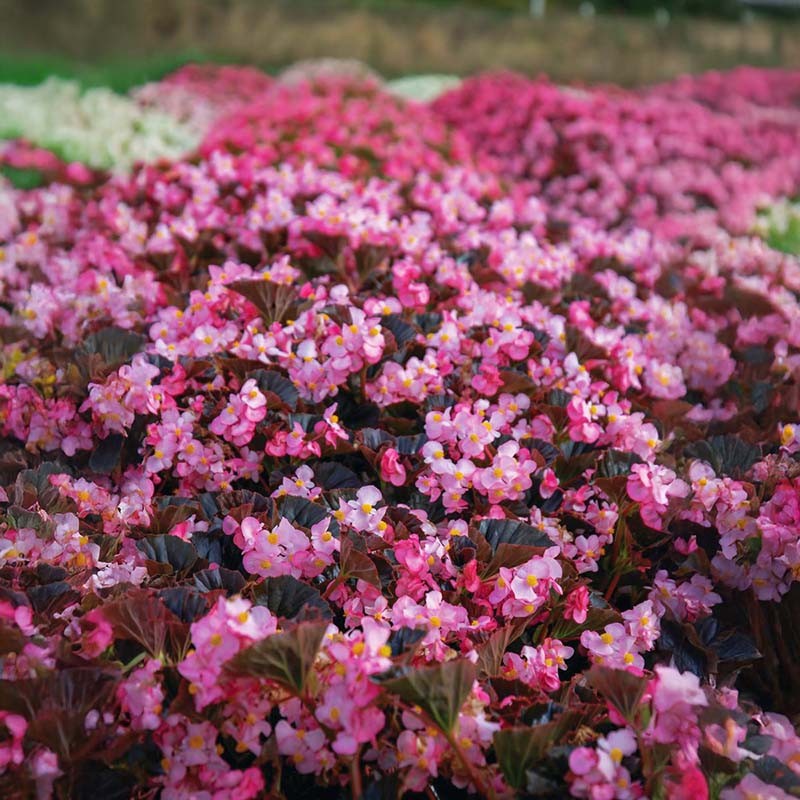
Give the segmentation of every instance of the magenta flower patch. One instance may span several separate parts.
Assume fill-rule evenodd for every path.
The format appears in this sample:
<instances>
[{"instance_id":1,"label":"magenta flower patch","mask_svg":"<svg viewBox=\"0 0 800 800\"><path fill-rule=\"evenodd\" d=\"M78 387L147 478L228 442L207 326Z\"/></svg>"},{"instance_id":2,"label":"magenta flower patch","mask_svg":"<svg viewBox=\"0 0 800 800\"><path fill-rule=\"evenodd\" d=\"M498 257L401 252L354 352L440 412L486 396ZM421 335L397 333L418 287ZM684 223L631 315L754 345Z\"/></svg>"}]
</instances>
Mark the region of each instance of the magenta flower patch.
<instances>
[{"instance_id":1,"label":"magenta flower patch","mask_svg":"<svg viewBox=\"0 0 800 800\"><path fill-rule=\"evenodd\" d=\"M798 75L749 70L684 80L634 93L612 88L573 90L515 76L478 76L427 106L397 100L366 79L329 78L281 84L252 71L187 69L140 92L140 101L212 125L199 151L179 161L140 165L126 178L80 169L18 142L2 150L0 162L39 164L46 183L36 190L0 185L0 786L7 797L317 798L426 796L629 798L792 797L800 786L798 614L800 610L800 263L749 234L764 203L800 192Z\"/></svg>"}]
</instances>

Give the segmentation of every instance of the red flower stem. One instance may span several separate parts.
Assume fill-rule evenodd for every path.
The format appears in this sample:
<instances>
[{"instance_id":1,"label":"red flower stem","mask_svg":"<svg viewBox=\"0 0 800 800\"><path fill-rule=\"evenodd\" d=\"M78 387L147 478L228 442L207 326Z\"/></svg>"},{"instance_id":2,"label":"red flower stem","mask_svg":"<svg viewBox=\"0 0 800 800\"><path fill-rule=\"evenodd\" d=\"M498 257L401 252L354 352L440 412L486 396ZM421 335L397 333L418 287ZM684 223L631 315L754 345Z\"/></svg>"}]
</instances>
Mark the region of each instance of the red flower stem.
<instances>
[{"instance_id":1,"label":"red flower stem","mask_svg":"<svg viewBox=\"0 0 800 800\"><path fill-rule=\"evenodd\" d=\"M471 781L477 789L479 796L495 800L496 796L493 787L487 786L482 777L474 765L467 756L460 744L452 733L447 733L446 736L449 743L458 757L469 776Z\"/></svg>"}]
</instances>

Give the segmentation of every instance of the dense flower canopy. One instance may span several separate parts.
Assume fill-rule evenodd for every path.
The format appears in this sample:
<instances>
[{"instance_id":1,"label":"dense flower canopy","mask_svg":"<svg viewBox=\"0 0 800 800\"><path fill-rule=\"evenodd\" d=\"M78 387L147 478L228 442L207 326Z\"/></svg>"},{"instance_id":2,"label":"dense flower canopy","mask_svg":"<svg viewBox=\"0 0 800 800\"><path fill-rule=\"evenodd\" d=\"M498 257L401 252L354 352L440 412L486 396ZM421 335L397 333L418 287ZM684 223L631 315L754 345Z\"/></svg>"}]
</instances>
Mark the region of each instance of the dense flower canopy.
<instances>
[{"instance_id":1,"label":"dense flower canopy","mask_svg":"<svg viewBox=\"0 0 800 800\"><path fill-rule=\"evenodd\" d=\"M800 784L800 743L791 720L797 715L800 642L788 622L800 607L800 263L751 235L764 204L800 191L797 76L754 71L682 81L635 94L612 88L577 90L512 76L475 77L427 106L394 98L369 77L279 81L229 69L187 69L138 93L138 102L208 131L197 152L109 177L16 143L0 159L41 165L57 180L32 191L0 185L0 636L0 784L5 796L214 798L435 796L636 798L791 797Z\"/></svg>"}]
</instances>

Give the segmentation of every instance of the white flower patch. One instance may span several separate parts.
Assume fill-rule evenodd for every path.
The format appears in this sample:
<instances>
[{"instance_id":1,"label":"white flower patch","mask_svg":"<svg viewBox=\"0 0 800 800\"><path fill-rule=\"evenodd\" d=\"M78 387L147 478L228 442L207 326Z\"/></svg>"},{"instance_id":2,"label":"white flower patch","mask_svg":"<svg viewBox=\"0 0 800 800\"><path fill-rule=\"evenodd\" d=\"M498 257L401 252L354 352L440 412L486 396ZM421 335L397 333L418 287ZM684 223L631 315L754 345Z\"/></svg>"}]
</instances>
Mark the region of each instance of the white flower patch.
<instances>
[{"instance_id":1,"label":"white flower patch","mask_svg":"<svg viewBox=\"0 0 800 800\"><path fill-rule=\"evenodd\" d=\"M52 78L35 87L22 87L4 84L0 86L0 139L23 138L38 146L51 150L66 161L79 161L95 168L109 169L115 172L128 172L137 161L153 161L162 158L177 158L194 149L202 137L202 133L162 112L143 108L133 100L102 87L83 91L77 82Z\"/></svg>"}]
</instances>

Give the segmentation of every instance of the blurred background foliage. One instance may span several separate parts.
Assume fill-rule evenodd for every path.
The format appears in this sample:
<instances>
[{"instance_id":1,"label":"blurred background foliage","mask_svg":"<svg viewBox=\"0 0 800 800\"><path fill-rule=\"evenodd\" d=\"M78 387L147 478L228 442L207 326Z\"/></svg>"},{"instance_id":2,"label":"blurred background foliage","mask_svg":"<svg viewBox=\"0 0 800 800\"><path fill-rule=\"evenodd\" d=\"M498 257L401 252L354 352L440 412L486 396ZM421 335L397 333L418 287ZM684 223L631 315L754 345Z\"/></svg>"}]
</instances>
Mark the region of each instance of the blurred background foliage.
<instances>
[{"instance_id":1,"label":"blurred background foliage","mask_svg":"<svg viewBox=\"0 0 800 800\"><path fill-rule=\"evenodd\" d=\"M189 61L223 61L250 64L274 73L293 61L325 57L362 59L388 78L415 73L471 74L483 70L510 69L529 74L546 74L558 81L614 82L624 85L646 84L711 69L728 69L741 64L800 69L800 0L0 0L0 82L33 85L52 75L78 81L84 87L107 86L119 92L160 77ZM543 19L530 13L545 8Z\"/></svg>"},{"instance_id":2,"label":"blurred background foliage","mask_svg":"<svg viewBox=\"0 0 800 800\"><path fill-rule=\"evenodd\" d=\"M564 12L651 16L667 12L672 16L691 16L730 19L741 18L756 9L760 15L800 16L800 0L731 0L542 0L506 0L415 0L421 3L440 6L467 5L507 12L527 12L538 6L545 8L547 12L557 13ZM355 0L364 4L379 5L386 0Z\"/></svg>"},{"instance_id":3,"label":"blurred background foliage","mask_svg":"<svg viewBox=\"0 0 800 800\"><path fill-rule=\"evenodd\" d=\"M76 81L84 88L106 87L123 94L132 88L162 77L186 64L196 62L225 61L200 51L186 51L179 53L160 53L119 57L99 62L89 62L69 57L43 53L22 53L12 54L0 52L0 83L11 83L22 86L35 86L53 76Z\"/></svg>"}]
</instances>

